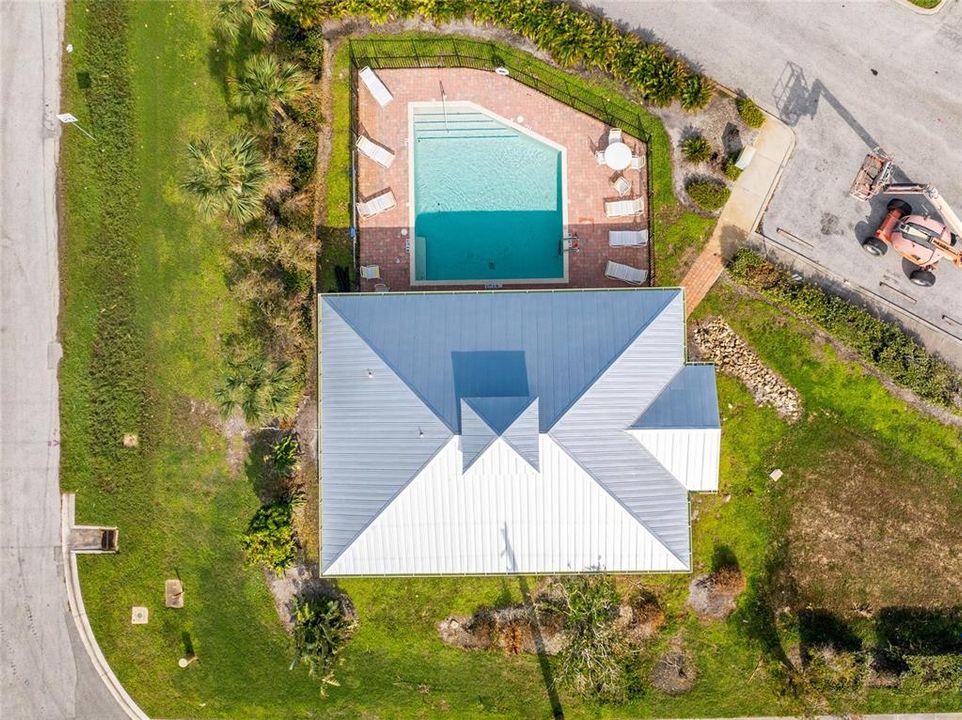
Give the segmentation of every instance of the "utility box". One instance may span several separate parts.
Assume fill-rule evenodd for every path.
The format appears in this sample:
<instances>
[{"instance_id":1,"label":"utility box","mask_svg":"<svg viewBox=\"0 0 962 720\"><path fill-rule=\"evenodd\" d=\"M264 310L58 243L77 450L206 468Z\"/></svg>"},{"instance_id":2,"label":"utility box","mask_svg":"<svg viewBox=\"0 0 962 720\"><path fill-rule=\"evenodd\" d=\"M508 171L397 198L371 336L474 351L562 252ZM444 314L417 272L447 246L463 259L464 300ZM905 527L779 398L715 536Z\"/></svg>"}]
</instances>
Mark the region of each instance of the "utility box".
<instances>
[{"instance_id":1,"label":"utility box","mask_svg":"<svg viewBox=\"0 0 962 720\"><path fill-rule=\"evenodd\" d=\"M749 167L755 154L755 148L752 146L747 146L739 154L735 162L735 166L740 170L744 170Z\"/></svg>"}]
</instances>

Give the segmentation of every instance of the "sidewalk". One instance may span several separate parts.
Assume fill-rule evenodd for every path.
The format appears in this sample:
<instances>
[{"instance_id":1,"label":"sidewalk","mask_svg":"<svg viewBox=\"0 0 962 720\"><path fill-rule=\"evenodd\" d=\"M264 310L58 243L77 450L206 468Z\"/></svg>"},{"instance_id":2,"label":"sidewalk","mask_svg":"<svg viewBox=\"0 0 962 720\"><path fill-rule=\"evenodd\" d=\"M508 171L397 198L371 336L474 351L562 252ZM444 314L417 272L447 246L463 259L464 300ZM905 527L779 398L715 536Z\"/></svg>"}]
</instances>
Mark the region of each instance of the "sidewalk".
<instances>
[{"instance_id":1,"label":"sidewalk","mask_svg":"<svg viewBox=\"0 0 962 720\"><path fill-rule=\"evenodd\" d=\"M686 316L690 314L706 295L720 275L725 265L721 248L743 243L756 228L783 171L795 147L795 136L793 130L769 114L754 143L755 155L750 165L734 184L731 196L721 213L713 233L705 247L680 284L686 290Z\"/></svg>"}]
</instances>

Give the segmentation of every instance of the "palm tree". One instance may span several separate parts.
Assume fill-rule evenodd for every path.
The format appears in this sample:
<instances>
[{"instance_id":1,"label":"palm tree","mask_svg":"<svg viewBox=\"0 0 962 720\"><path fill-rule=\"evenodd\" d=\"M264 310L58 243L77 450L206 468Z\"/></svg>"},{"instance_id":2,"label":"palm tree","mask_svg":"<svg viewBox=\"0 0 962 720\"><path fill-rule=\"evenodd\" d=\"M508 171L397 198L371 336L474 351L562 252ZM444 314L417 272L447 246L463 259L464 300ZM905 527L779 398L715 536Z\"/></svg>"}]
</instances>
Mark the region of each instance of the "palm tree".
<instances>
[{"instance_id":1,"label":"palm tree","mask_svg":"<svg viewBox=\"0 0 962 720\"><path fill-rule=\"evenodd\" d=\"M274 55L259 55L251 59L245 67L244 73L234 83L237 92L238 104L250 116L253 121L263 126L268 126L276 114L284 115L294 102L306 93L309 85L307 77L294 63L280 62Z\"/></svg>"},{"instance_id":2,"label":"palm tree","mask_svg":"<svg viewBox=\"0 0 962 720\"><path fill-rule=\"evenodd\" d=\"M295 4L294 0L224 0L220 3L215 24L217 32L226 40L235 43L242 34L247 33L259 42L266 42L271 39L276 29L276 24L272 16L275 11L287 11L293 8Z\"/></svg>"},{"instance_id":3,"label":"palm tree","mask_svg":"<svg viewBox=\"0 0 962 720\"><path fill-rule=\"evenodd\" d=\"M263 425L273 418L288 419L293 415L299 395L295 369L290 363L276 363L255 355L246 359L229 361L224 382L215 392L222 415L228 417L238 408L242 411L246 421L251 424Z\"/></svg>"},{"instance_id":4,"label":"palm tree","mask_svg":"<svg viewBox=\"0 0 962 720\"><path fill-rule=\"evenodd\" d=\"M190 163L187 177L183 184L184 188L196 196L198 207L205 217L224 215L232 221L243 223L255 218L262 210L262 200L268 179L268 170L254 138L248 135L233 135L224 143L216 143L206 140L188 144Z\"/></svg>"}]
</instances>

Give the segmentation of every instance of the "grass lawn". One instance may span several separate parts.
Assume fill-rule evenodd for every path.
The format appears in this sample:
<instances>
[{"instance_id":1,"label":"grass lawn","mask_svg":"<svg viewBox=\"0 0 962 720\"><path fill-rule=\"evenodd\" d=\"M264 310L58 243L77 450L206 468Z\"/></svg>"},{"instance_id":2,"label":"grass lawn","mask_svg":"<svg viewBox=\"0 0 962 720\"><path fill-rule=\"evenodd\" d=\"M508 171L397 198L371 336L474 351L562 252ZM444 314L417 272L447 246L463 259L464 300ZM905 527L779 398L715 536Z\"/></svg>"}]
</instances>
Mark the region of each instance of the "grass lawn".
<instances>
[{"instance_id":1,"label":"grass lawn","mask_svg":"<svg viewBox=\"0 0 962 720\"><path fill-rule=\"evenodd\" d=\"M340 584L357 606L361 624L337 673L341 683L325 697L300 666L288 671L292 651L259 570L243 568L239 539L258 502L244 467L228 463L228 447L209 401L220 363L219 341L236 323L237 310L226 289L227 237L220 225L202 223L178 187L189 137L225 132L239 122L228 113L209 26L214 5L178 2L127 3L75 0L68 5L66 41L76 46L65 67L64 104L89 125L98 141L65 133L62 168L64 197L62 423L64 488L78 490L78 520L119 525L121 551L117 556L80 558L84 598L98 641L122 683L151 716L204 718L551 717L541 670L535 658L456 650L440 644L435 624L448 615L520 600L517 578L346 580ZM804 709L781 694L781 681L764 660L770 636L762 590L786 577L784 532L806 515L791 512L793 505L846 507L832 482L843 460L866 483L924 466L924 508L958 518L962 496L955 481L962 459L957 433L915 413L798 323L769 306L720 286L698 310L723 315L804 397L808 415L794 427L754 404L744 387L727 377L718 379L723 423L722 492L693 498L696 570L708 569L717 555L734 555L750 582L737 614L725 623L703 625L684 608L689 576L623 578L624 585L641 583L657 592L669 621L638 664L643 680L668 638L680 633L696 656L700 678L691 694L674 699L649 688L624 706L596 706L560 692L567 718L787 713ZM334 85L334 156L328 175L327 224L342 231L347 227L346 84ZM877 691L831 702L851 710L950 710L958 699L949 693ZM877 562L905 560L884 543L860 565L847 558L844 573L865 579ZM185 584L185 610L163 609L163 581L178 576ZM813 563L827 551L817 523L799 548L800 562ZM346 233L322 251L322 273L350 257ZM911 504L918 495L906 489L885 496L879 528L891 532L895 498ZM674 220L680 248L700 227L684 212ZM898 578L888 573L874 589L881 608L897 587ZM147 605L151 614L148 626L130 626L130 606ZM808 598L832 590L838 580L827 574L823 585L804 588ZM188 643L200 659L185 671L176 667ZM671 172L658 158L659 136L653 131L653 173ZM120 448L124 432L138 432L139 449ZM877 626L854 623L855 630L871 642ZM336 57L335 80L347 67L343 51ZM766 477L775 466L786 472L779 484ZM671 191L663 175L655 195ZM933 564L931 583L944 582Z\"/></svg>"}]
</instances>

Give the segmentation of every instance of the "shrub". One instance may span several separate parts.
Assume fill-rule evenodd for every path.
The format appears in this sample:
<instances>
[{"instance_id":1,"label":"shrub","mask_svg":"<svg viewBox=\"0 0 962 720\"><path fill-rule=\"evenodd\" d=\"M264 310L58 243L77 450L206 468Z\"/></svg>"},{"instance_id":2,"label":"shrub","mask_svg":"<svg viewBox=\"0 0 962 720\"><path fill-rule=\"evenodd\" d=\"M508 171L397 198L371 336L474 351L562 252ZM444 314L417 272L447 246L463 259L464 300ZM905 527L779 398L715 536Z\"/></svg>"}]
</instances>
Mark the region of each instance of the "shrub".
<instances>
[{"instance_id":1,"label":"shrub","mask_svg":"<svg viewBox=\"0 0 962 720\"><path fill-rule=\"evenodd\" d=\"M726 159L724 166L724 172L727 178L733 181L736 181L742 173L742 169L738 168L735 163L735 157L734 155Z\"/></svg>"},{"instance_id":2,"label":"shrub","mask_svg":"<svg viewBox=\"0 0 962 720\"><path fill-rule=\"evenodd\" d=\"M657 106L666 106L679 99L686 110L693 111L705 106L712 96L711 82L703 76L693 72L682 60L669 54L662 45L645 42L633 33L620 30L613 22L598 18L570 4L553 0L502 0L473 3L463 0L302 0L290 12L291 17L304 28L316 26L324 20L363 15L376 24L391 20L419 15L434 23L442 23L470 15L476 23L499 26L526 38L548 54L560 65L568 67L583 64L611 74L641 93L645 99Z\"/></svg>"},{"instance_id":3,"label":"shrub","mask_svg":"<svg viewBox=\"0 0 962 720\"><path fill-rule=\"evenodd\" d=\"M295 657L291 666L299 661L307 667L310 675L319 679L325 685L339 686L334 676L335 667L340 661L340 654L356 628L356 622L346 614L341 602L335 598L325 597L313 598L295 597L293 604ZM322 696L325 691L322 684Z\"/></svg>"},{"instance_id":4,"label":"shrub","mask_svg":"<svg viewBox=\"0 0 962 720\"><path fill-rule=\"evenodd\" d=\"M299 441L296 435L292 433L285 435L271 446L270 453L267 458L274 471L280 476L291 477L296 473L300 451Z\"/></svg>"},{"instance_id":5,"label":"shrub","mask_svg":"<svg viewBox=\"0 0 962 720\"><path fill-rule=\"evenodd\" d=\"M288 498L270 503L259 508L251 520L242 541L246 556L246 562L248 566L263 564L274 570L278 576L282 575L284 570L294 564L297 558L297 549L292 522L294 508L299 504L300 500Z\"/></svg>"},{"instance_id":6,"label":"shrub","mask_svg":"<svg viewBox=\"0 0 962 720\"><path fill-rule=\"evenodd\" d=\"M711 81L704 76L699 74L694 74L687 77L682 84L680 95L680 104L684 110L691 112L701 109L709 103L712 97L712 90Z\"/></svg>"},{"instance_id":7,"label":"shrub","mask_svg":"<svg viewBox=\"0 0 962 720\"><path fill-rule=\"evenodd\" d=\"M755 128L761 127L765 121L765 116L763 112L750 98L742 96L736 99L736 106L739 114L742 120L748 127Z\"/></svg>"},{"instance_id":8,"label":"shrub","mask_svg":"<svg viewBox=\"0 0 962 720\"><path fill-rule=\"evenodd\" d=\"M898 384L908 388L924 399L951 408L962 383L962 379L948 364L928 353L900 329L874 317L864 310L811 284L794 281L786 270L766 261L751 251L743 248L737 252L728 268L730 275L740 282L761 292L770 299L784 304L800 315L811 320L852 348L864 359L878 368Z\"/></svg>"},{"instance_id":9,"label":"shrub","mask_svg":"<svg viewBox=\"0 0 962 720\"><path fill-rule=\"evenodd\" d=\"M711 145L701 134L690 136L681 142L682 153L686 160L693 163L702 163L710 159L713 151Z\"/></svg>"},{"instance_id":10,"label":"shrub","mask_svg":"<svg viewBox=\"0 0 962 720\"><path fill-rule=\"evenodd\" d=\"M614 621L618 616L619 598L612 580L606 576L579 576L564 579L559 585L561 600L550 608L564 617L564 631L569 641L561 656L559 677L579 694L611 701L623 700L627 692L628 680L626 669L628 650L622 633L615 628Z\"/></svg>"},{"instance_id":11,"label":"shrub","mask_svg":"<svg viewBox=\"0 0 962 720\"><path fill-rule=\"evenodd\" d=\"M904 690L930 692L934 691L945 692L962 689L962 660L958 654L943 654L941 655L925 655L903 656L903 659L908 666L908 671L901 676L900 687Z\"/></svg>"},{"instance_id":12,"label":"shrub","mask_svg":"<svg viewBox=\"0 0 962 720\"><path fill-rule=\"evenodd\" d=\"M730 189L721 182L710 180L693 180L686 183L686 191L690 199L706 211L717 211L726 203L730 195Z\"/></svg>"}]
</instances>

